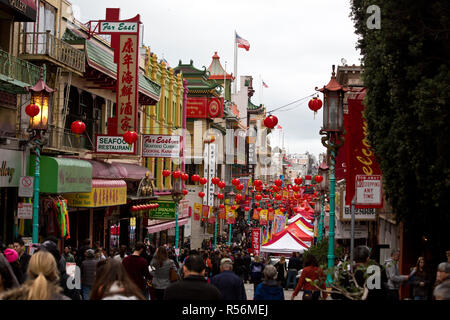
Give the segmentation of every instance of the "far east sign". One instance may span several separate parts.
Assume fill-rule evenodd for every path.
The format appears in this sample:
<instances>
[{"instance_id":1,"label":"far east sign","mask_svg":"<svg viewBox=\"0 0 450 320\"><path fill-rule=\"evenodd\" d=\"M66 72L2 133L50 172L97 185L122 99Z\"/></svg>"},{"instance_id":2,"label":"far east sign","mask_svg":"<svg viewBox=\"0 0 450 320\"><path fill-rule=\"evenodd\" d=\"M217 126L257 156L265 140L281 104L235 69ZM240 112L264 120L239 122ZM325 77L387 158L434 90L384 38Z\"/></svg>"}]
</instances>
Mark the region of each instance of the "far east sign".
<instances>
[{"instance_id":1,"label":"far east sign","mask_svg":"<svg viewBox=\"0 0 450 320\"><path fill-rule=\"evenodd\" d=\"M144 135L142 143L142 157L169 158L176 158L180 157L180 150L181 138L180 136L160 135Z\"/></svg>"},{"instance_id":2,"label":"far east sign","mask_svg":"<svg viewBox=\"0 0 450 320\"><path fill-rule=\"evenodd\" d=\"M379 208L383 206L382 191L382 175L356 175L356 208Z\"/></svg>"}]
</instances>

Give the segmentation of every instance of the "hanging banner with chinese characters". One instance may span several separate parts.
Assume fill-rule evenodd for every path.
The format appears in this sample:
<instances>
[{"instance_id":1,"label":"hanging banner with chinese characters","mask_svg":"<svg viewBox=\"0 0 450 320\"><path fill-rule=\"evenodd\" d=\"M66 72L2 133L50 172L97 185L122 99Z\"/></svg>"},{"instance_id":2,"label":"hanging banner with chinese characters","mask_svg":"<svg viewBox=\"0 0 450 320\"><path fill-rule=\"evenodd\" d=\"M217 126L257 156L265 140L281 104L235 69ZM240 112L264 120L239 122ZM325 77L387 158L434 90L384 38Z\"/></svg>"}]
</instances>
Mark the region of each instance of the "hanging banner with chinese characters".
<instances>
[{"instance_id":1,"label":"hanging banner with chinese characters","mask_svg":"<svg viewBox=\"0 0 450 320\"><path fill-rule=\"evenodd\" d=\"M260 225L267 225L268 214L268 210L261 210L260 215Z\"/></svg>"},{"instance_id":2,"label":"hanging banner with chinese characters","mask_svg":"<svg viewBox=\"0 0 450 320\"><path fill-rule=\"evenodd\" d=\"M234 224L235 222L235 210L232 210L232 206L227 205L226 208L226 218L227 224Z\"/></svg>"},{"instance_id":3,"label":"hanging banner with chinese characters","mask_svg":"<svg viewBox=\"0 0 450 320\"><path fill-rule=\"evenodd\" d=\"M215 216L214 212L213 207L210 207L209 213L208 216L208 223L213 224L215 223Z\"/></svg>"},{"instance_id":4,"label":"hanging banner with chinese characters","mask_svg":"<svg viewBox=\"0 0 450 320\"><path fill-rule=\"evenodd\" d=\"M219 208L219 214L218 218L221 219L226 219L226 209L224 208Z\"/></svg>"},{"instance_id":5,"label":"hanging banner with chinese characters","mask_svg":"<svg viewBox=\"0 0 450 320\"><path fill-rule=\"evenodd\" d=\"M253 213L252 219L255 220L259 220L259 212L255 209L254 208Z\"/></svg>"},{"instance_id":6,"label":"hanging banner with chinese characters","mask_svg":"<svg viewBox=\"0 0 450 320\"><path fill-rule=\"evenodd\" d=\"M254 257L259 256L260 252L260 246L261 232L260 228L252 228L251 235L251 239L253 255Z\"/></svg>"},{"instance_id":7,"label":"hanging banner with chinese characters","mask_svg":"<svg viewBox=\"0 0 450 320\"><path fill-rule=\"evenodd\" d=\"M207 205L202 205L202 218L207 219L209 216L210 207Z\"/></svg>"},{"instance_id":8,"label":"hanging banner with chinese characters","mask_svg":"<svg viewBox=\"0 0 450 320\"><path fill-rule=\"evenodd\" d=\"M201 214L202 216L202 204L198 203L194 203L194 219L195 221L199 221L200 219Z\"/></svg>"}]
</instances>

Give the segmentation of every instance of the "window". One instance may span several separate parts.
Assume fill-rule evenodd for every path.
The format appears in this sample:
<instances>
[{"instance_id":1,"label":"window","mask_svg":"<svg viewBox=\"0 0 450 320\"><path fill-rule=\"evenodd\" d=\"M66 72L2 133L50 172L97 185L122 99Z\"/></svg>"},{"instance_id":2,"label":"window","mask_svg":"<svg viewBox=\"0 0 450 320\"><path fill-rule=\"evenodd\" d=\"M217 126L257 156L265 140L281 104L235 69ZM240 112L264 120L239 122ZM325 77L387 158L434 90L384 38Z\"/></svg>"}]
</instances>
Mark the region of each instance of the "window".
<instances>
[{"instance_id":1,"label":"window","mask_svg":"<svg viewBox=\"0 0 450 320\"><path fill-rule=\"evenodd\" d=\"M50 34L54 36L56 33L56 8L44 2L40 1L38 10L37 19L36 23L24 23L24 28L26 33L30 33L26 37L26 42L27 46L26 49L27 53L36 54L44 54L51 50L54 44L52 41L48 41L50 48L46 48L46 37L45 33L50 30ZM41 33L38 37L34 37L33 32Z\"/></svg>"}]
</instances>

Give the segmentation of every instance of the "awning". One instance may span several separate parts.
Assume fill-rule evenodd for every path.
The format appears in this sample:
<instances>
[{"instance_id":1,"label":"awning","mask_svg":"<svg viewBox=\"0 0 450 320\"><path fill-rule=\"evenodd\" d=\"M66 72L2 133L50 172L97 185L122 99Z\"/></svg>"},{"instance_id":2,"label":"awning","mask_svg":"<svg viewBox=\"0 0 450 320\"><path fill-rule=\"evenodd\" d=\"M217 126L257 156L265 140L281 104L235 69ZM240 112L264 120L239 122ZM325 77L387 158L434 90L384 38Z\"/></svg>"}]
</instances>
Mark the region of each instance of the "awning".
<instances>
[{"instance_id":1,"label":"awning","mask_svg":"<svg viewBox=\"0 0 450 320\"><path fill-rule=\"evenodd\" d=\"M160 224L147 227L148 233L150 234L162 231L176 227L176 221L170 221L172 222L168 222ZM188 223L189 218L179 219L178 224L180 226L182 226Z\"/></svg>"},{"instance_id":2,"label":"awning","mask_svg":"<svg viewBox=\"0 0 450 320\"><path fill-rule=\"evenodd\" d=\"M153 176L148 168L141 166L133 164L116 162L112 163L96 160L87 160L92 166L92 177L95 179L121 179L140 180L144 178L148 171L150 175L151 180Z\"/></svg>"},{"instance_id":3,"label":"awning","mask_svg":"<svg viewBox=\"0 0 450 320\"><path fill-rule=\"evenodd\" d=\"M125 181L121 180L108 180L92 179L92 191L88 193L77 193L64 195L66 200L67 198L69 207L80 207L89 208L113 206L121 205L127 203L127 186Z\"/></svg>"},{"instance_id":4,"label":"awning","mask_svg":"<svg viewBox=\"0 0 450 320\"><path fill-rule=\"evenodd\" d=\"M69 193L76 193L91 192L92 186L92 167L90 163L82 160L65 158L57 158L45 156L40 156L40 176L39 191L42 193L58 194ZM36 160L33 154L30 158L29 175L33 177L35 170Z\"/></svg>"},{"instance_id":5,"label":"awning","mask_svg":"<svg viewBox=\"0 0 450 320\"><path fill-rule=\"evenodd\" d=\"M36 22L36 5L34 0L18 0L14 1L8 0L0 0L0 5L1 9L14 16L14 21L19 22Z\"/></svg>"}]
</instances>

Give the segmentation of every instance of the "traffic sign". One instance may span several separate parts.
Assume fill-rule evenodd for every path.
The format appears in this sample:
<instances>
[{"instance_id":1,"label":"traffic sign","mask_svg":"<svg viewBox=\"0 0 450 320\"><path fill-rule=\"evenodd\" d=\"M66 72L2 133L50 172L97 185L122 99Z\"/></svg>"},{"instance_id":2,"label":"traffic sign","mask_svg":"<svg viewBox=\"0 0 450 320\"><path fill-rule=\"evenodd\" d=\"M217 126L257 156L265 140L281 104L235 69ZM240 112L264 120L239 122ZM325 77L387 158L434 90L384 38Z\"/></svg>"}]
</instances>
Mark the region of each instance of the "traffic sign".
<instances>
[{"instance_id":1,"label":"traffic sign","mask_svg":"<svg viewBox=\"0 0 450 320\"><path fill-rule=\"evenodd\" d=\"M29 198L33 197L34 179L34 177L24 176L25 177L20 177L19 186L19 197L24 197Z\"/></svg>"}]
</instances>

